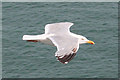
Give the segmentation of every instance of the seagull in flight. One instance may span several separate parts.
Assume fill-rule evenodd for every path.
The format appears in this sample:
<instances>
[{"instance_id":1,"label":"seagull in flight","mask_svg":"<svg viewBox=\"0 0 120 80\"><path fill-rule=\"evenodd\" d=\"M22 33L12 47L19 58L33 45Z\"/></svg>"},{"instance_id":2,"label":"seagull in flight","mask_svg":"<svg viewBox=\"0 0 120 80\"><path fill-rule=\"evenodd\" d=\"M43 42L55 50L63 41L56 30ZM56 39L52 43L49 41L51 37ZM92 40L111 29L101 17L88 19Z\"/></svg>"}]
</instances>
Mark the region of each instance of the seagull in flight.
<instances>
[{"instance_id":1,"label":"seagull in flight","mask_svg":"<svg viewBox=\"0 0 120 80\"><path fill-rule=\"evenodd\" d=\"M79 45L82 44L86 43L95 44L93 41L89 40L85 37L81 35L73 34L75 33L70 32L69 28L70 30L70 27L74 24L70 22L59 22L61 23L57 23L47 24L45 27L45 33L40 35L23 35L23 38L22 39L27 41L30 42L39 42L43 43L57 47L57 52L56 50L55 56L57 57L57 61L58 59L61 63L66 64L70 61L72 60L79 48Z\"/></svg>"}]
</instances>

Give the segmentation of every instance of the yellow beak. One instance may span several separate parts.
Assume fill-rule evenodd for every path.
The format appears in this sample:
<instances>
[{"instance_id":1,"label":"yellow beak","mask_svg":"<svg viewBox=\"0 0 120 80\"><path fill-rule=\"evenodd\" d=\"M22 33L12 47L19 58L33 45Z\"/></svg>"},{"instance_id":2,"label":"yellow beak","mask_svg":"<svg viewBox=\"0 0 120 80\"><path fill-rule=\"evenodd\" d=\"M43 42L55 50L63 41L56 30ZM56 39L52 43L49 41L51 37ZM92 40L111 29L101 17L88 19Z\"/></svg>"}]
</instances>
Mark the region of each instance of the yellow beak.
<instances>
[{"instance_id":1,"label":"yellow beak","mask_svg":"<svg viewBox=\"0 0 120 80\"><path fill-rule=\"evenodd\" d=\"M87 41L87 43L94 44L96 44L92 41L91 40Z\"/></svg>"}]
</instances>

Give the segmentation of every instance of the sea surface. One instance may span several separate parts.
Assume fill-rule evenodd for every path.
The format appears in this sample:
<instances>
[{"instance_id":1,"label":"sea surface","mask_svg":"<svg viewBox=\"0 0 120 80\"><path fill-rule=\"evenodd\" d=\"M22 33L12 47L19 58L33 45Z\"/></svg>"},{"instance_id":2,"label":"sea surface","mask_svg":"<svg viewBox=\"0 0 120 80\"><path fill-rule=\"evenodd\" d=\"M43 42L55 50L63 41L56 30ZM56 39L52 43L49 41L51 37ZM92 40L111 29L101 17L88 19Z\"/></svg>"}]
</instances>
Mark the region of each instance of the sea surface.
<instances>
[{"instance_id":1,"label":"sea surface","mask_svg":"<svg viewBox=\"0 0 120 80\"><path fill-rule=\"evenodd\" d=\"M3 2L2 5L2 59L2 77L5 78L117 78L118 76L118 3L98 2L100 3L94 2L40 2ZM80 45L80 48L77 53L73 60L72 60L67 64L63 64L56 60L56 57L53 55L56 51L56 47L40 43L36 43L28 42L22 40L22 36L26 34L30 35L34 35L43 34L44 32L44 26L47 24L52 23L56 23L58 22L73 22L74 24L71 28L71 32L78 34L80 34L95 42L95 45L87 44Z\"/></svg>"}]
</instances>

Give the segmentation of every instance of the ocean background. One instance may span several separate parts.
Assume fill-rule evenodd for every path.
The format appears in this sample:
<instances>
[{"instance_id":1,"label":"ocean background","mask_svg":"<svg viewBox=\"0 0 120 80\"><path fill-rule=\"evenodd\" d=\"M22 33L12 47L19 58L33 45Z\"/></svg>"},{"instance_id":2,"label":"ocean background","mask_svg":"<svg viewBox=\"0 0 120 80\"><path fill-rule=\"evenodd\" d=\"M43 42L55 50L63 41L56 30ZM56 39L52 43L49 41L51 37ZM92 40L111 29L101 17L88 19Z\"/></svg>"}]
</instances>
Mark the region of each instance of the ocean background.
<instances>
[{"instance_id":1,"label":"ocean background","mask_svg":"<svg viewBox=\"0 0 120 80\"><path fill-rule=\"evenodd\" d=\"M117 78L118 76L118 3L99 2L3 2L2 5L2 77L5 78ZM74 24L71 28L71 32L78 34L80 34L86 37L90 40L92 40L96 43L95 45L87 44L80 45L80 48L77 53L73 60L72 60L67 64L63 64L57 61L55 56L54 55L55 51L56 53L56 48L52 46L40 43L36 43L28 42L22 40L22 36L26 34L31 35L36 35L44 33L44 26L49 23L56 23L59 22L73 22Z\"/></svg>"}]
</instances>

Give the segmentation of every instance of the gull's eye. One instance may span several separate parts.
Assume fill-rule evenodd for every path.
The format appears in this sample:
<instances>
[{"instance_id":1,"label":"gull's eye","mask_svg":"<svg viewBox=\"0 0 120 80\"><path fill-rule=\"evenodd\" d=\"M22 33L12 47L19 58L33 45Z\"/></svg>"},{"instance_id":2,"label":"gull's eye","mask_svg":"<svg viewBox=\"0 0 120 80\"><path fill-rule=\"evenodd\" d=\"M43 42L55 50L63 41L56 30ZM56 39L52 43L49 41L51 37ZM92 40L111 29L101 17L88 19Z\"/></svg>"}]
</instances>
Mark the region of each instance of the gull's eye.
<instances>
[{"instance_id":1,"label":"gull's eye","mask_svg":"<svg viewBox=\"0 0 120 80\"><path fill-rule=\"evenodd\" d=\"M83 38L80 40L85 40Z\"/></svg>"}]
</instances>

